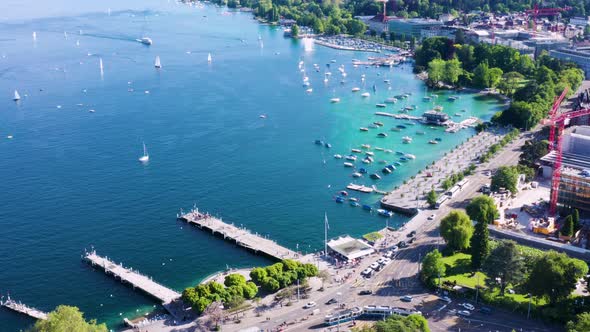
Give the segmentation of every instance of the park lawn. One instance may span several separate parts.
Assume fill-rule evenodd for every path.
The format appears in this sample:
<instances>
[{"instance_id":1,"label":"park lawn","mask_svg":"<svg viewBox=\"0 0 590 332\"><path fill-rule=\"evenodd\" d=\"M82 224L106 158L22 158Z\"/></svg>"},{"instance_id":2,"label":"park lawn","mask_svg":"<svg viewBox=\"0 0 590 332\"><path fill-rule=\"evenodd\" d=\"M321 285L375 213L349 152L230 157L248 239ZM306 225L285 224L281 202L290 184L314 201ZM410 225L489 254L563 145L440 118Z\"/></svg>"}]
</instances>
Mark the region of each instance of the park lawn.
<instances>
[{"instance_id":1,"label":"park lawn","mask_svg":"<svg viewBox=\"0 0 590 332\"><path fill-rule=\"evenodd\" d=\"M446 277L442 278L444 281L455 282L459 286L475 289L478 284L478 277L480 286L485 286L485 281L487 277L484 273L480 272L473 274L470 265L471 255L463 253L456 253L456 254L442 258L443 263L446 265Z\"/></svg>"}]
</instances>

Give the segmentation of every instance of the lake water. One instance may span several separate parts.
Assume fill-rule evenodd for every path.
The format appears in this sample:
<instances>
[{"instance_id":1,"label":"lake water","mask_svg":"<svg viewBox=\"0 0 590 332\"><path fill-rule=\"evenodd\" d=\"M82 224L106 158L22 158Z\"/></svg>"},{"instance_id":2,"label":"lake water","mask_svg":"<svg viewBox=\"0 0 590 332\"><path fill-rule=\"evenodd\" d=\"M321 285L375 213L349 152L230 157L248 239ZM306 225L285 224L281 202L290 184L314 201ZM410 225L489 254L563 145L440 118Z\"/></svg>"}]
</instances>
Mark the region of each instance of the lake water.
<instances>
[{"instance_id":1,"label":"lake water","mask_svg":"<svg viewBox=\"0 0 590 332\"><path fill-rule=\"evenodd\" d=\"M123 318L150 310L157 302L90 267L80 259L84 249L94 246L98 252L134 268L179 291L224 268L269 264L267 260L174 220L179 209L196 206L270 237L291 248L306 251L322 249L324 211L330 218L330 236L345 234L356 236L384 227L387 220L346 204L334 204L334 195L351 181L352 170L333 158L365 143L418 156L376 184L382 189L391 189L473 134L472 129L453 134L415 124L397 133L388 129L408 121L375 117L374 111L396 112L405 105L417 104L416 116L434 105L421 101L426 91L422 82L415 79L408 64L394 68L352 68L352 59L366 59L370 54L334 50L316 46L307 51L302 42L285 39L281 29L257 24L248 13L235 13L209 6L198 8L164 1L88 2L65 0L44 4L34 1L7 0L0 4L0 197L0 291L47 312L60 304L77 305L89 316L116 328ZM465 108L462 119L472 115L487 119L502 106L495 100L464 94L453 104L441 92L438 101L451 116ZM27 328L33 321L0 308L0 332ZM376 110L375 104L404 91L413 93L407 102ZM303 59L314 92L306 95L298 62ZM370 98L351 93L352 86L363 87L361 77L364 73ZM138 162L144 141L151 159L145 166ZM386 124L365 134L358 129L378 120ZM399 156L376 151L376 160L395 161ZM149 48L134 40L146 34L155 42ZM364 204L376 204L379 196L358 196ZM348 74L344 85L336 68L343 63ZM332 77L326 85L323 81L327 63L331 63ZM330 150L313 144L317 138L332 143ZM398 226L408 218L396 215L389 223ZM157 71L152 64L158 54L164 67ZM402 135L414 136L413 144L401 144ZM11 99L15 88L23 98L16 104ZM443 138L439 145L426 144L435 137ZM366 167L376 171L384 166L375 163ZM333 96L343 99L339 104L328 103ZM388 138L376 138L378 130L389 134ZM207 53L212 53L213 63L207 64ZM320 72L313 71L313 63L320 64ZM417 130L427 131L425 136L414 135ZM101 76L98 59L105 67ZM372 184L368 178L357 182ZM389 91L385 79L392 83Z\"/></svg>"}]
</instances>

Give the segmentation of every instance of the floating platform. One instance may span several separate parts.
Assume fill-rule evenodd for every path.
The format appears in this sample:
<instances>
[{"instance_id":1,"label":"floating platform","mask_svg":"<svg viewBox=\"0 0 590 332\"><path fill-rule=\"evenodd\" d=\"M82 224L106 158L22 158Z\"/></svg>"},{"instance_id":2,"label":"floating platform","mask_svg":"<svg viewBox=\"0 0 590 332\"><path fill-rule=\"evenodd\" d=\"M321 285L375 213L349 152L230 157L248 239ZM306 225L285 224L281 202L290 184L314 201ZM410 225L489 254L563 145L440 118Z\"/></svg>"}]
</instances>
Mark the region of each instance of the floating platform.
<instances>
[{"instance_id":1,"label":"floating platform","mask_svg":"<svg viewBox=\"0 0 590 332\"><path fill-rule=\"evenodd\" d=\"M209 231L213 234L217 234L223 237L223 239L234 242L239 246L243 247L257 253L261 253L271 258L278 260L289 259L298 260L302 257L295 252L278 244L274 241L266 238L257 233L253 233L247 229L238 227L232 224L225 223L221 220L206 213L202 213L196 208L189 212L179 215L178 219L197 226L198 227Z\"/></svg>"},{"instance_id":2,"label":"floating platform","mask_svg":"<svg viewBox=\"0 0 590 332\"><path fill-rule=\"evenodd\" d=\"M373 188L362 185L358 185L350 183L346 188L350 190L357 191L364 193L371 193L375 190Z\"/></svg>"}]
</instances>

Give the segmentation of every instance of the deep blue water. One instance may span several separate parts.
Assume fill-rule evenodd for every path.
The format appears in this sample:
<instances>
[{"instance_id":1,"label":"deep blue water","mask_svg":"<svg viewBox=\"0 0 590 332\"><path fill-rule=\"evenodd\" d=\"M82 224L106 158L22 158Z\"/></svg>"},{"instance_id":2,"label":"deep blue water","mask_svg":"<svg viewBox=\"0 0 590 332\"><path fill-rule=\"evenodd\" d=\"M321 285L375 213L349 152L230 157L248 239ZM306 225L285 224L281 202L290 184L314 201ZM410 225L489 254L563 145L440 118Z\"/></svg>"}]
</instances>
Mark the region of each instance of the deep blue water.
<instances>
[{"instance_id":1,"label":"deep blue water","mask_svg":"<svg viewBox=\"0 0 590 332\"><path fill-rule=\"evenodd\" d=\"M474 133L468 129L454 135L416 125L398 133L387 129L405 121L381 118L389 138L376 139L376 131L362 133L357 129L377 120L375 103L402 92L413 92L408 104L419 105L418 115L433 105L421 101L426 89L411 73L410 65L393 68L352 68L351 59L364 59L371 54L338 51L317 46L306 52L302 42L283 38L282 29L259 25L246 13L230 13L215 7L196 8L159 0L81 4L70 0L42 5L31 0L0 3L0 202L0 291L48 312L61 303L79 306L87 315L116 327L123 317L148 311L156 302L89 267L79 259L84 249L94 246L97 251L142 271L165 285L180 290L223 268L266 264L270 262L174 220L179 209L195 205L270 237L289 247L315 251L322 247L324 211L330 216L330 236L344 234L359 235L384 227L386 220L333 201L334 195L351 181L351 170L332 158L364 143L414 154L418 157L377 183L382 190L392 188ZM501 106L495 101L464 94L454 103L447 102L442 92L439 101L451 115L465 108L464 118L471 115L488 118ZM0 308L0 331L12 331L28 327L33 321ZM375 83L378 94L365 99L349 91L354 86L363 87L360 75L365 74L367 92ZM306 95L297 63L303 59L314 92ZM150 162L144 166L137 161L144 140L150 153ZM332 58L332 79L324 86L323 71ZM149 48L133 40L146 34L155 42ZM344 85L335 67L344 64L348 74ZM314 139L328 140L333 146L330 150L313 144ZM156 55L160 56L164 68L155 71L153 64ZM364 203L376 203L379 196L359 196ZM401 136L414 136L413 144L401 145ZM16 104L11 99L15 88L23 98ZM428 145L427 140L442 136L442 144ZM378 158L393 161L395 156L376 152ZM399 224L408 219L397 215L390 223ZM343 100L337 105L328 102L335 95ZM407 103L399 103L387 111L394 112ZM100 75L99 58L103 58L104 74ZM314 72L312 63L320 64L321 73ZM413 135L417 129L428 132L423 136ZM212 53L213 63L207 64L207 54ZM390 92L383 79L392 80ZM265 47L258 44L260 34ZM376 171L381 165L368 166Z\"/></svg>"}]
</instances>

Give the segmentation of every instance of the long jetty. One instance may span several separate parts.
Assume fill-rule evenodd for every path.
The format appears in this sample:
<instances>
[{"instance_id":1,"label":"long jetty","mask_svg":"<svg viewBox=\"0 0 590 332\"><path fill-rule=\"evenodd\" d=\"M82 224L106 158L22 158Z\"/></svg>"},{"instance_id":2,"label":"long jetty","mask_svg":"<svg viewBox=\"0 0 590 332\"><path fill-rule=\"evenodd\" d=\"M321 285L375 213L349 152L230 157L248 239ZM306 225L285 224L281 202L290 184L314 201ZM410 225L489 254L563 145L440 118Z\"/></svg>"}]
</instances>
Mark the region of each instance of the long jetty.
<instances>
[{"instance_id":1,"label":"long jetty","mask_svg":"<svg viewBox=\"0 0 590 332\"><path fill-rule=\"evenodd\" d=\"M37 309L15 301L8 295L6 301L0 300L0 305L15 311L22 314L27 315L33 318L41 320L47 320L47 313L44 312Z\"/></svg>"},{"instance_id":2,"label":"long jetty","mask_svg":"<svg viewBox=\"0 0 590 332\"><path fill-rule=\"evenodd\" d=\"M105 257L99 256L95 250L85 253L83 258L95 266L100 266L106 274L110 274L124 282L131 284L134 288L138 288L157 299L165 306L177 300L181 297L181 294L154 281L149 277L142 274L130 268L125 268L122 264L118 264Z\"/></svg>"},{"instance_id":3,"label":"long jetty","mask_svg":"<svg viewBox=\"0 0 590 332\"><path fill-rule=\"evenodd\" d=\"M246 229L235 226L236 225L226 223L221 220L206 213L202 213L196 208L189 212L179 214L178 219L197 226L201 229L211 231L212 234L218 234L226 240L235 242L237 245L253 251L256 253L261 253L277 260L289 259L293 259L297 260L301 258L297 253L278 244L275 241L265 238Z\"/></svg>"}]
</instances>

